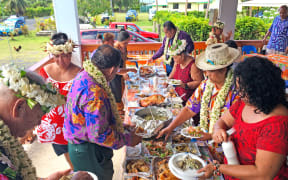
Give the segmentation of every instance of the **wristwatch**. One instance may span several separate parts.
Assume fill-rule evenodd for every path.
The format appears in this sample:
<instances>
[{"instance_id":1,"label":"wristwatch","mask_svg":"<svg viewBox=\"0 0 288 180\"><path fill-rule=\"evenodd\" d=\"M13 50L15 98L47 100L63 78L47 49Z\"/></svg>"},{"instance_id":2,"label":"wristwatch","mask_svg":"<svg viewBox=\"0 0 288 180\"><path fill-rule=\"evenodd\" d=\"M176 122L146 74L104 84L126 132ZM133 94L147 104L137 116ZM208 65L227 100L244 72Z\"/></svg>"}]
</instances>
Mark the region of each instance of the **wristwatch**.
<instances>
[{"instance_id":1,"label":"wristwatch","mask_svg":"<svg viewBox=\"0 0 288 180\"><path fill-rule=\"evenodd\" d=\"M188 83L185 84L185 89L190 89L188 85Z\"/></svg>"}]
</instances>

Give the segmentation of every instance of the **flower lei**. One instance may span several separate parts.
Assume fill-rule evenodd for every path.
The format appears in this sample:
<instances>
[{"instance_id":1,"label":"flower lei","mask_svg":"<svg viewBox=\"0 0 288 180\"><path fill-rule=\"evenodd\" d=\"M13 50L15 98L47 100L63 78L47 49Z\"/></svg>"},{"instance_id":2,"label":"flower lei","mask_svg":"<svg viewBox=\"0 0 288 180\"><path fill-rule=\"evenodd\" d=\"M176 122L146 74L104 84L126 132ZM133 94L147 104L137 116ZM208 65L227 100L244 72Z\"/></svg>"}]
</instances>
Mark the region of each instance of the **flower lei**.
<instances>
[{"instance_id":1,"label":"flower lei","mask_svg":"<svg viewBox=\"0 0 288 180\"><path fill-rule=\"evenodd\" d=\"M31 109L38 103L41 105L41 109L45 112L49 112L52 108L54 108L59 105L65 104L65 100L62 95L58 94L56 90L53 89L51 84L45 85L39 85L32 80L27 77L26 75L26 71L22 70L21 70L16 66L12 64L6 64L8 65L3 65L0 69L0 83L7 86L7 87L15 92L16 97L21 98L25 98L28 105Z\"/></svg>"},{"instance_id":2,"label":"flower lei","mask_svg":"<svg viewBox=\"0 0 288 180\"><path fill-rule=\"evenodd\" d=\"M169 56L168 60L167 57L165 56L167 56L169 41L170 40L167 36L166 39L164 50L164 63L166 64L170 64L172 59L172 56ZM172 45L175 44L176 44L176 43L178 39L179 33L180 31L177 29L176 33L173 40Z\"/></svg>"},{"instance_id":3,"label":"flower lei","mask_svg":"<svg viewBox=\"0 0 288 180\"><path fill-rule=\"evenodd\" d=\"M183 40L177 40L177 42L170 47L168 53L166 53L170 56L173 56L178 55L186 49L186 46L187 44L185 39L181 39Z\"/></svg>"},{"instance_id":4,"label":"flower lei","mask_svg":"<svg viewBox=\"0 0 288 180\"><path fill-rule=\"evenodd\" d=\"M78 46L71 40L68 40L65 44L57 45L53 45L53 42L51 41L48 43L47 44L46 48L47 49L43 50L49 53L54 55L58 55L63 53L65 54L72 53L74 48Z\"/></svg>"},{"instance_id":5,"label":"flower lei","mask_svg":"<svg viewBox=\"0 0 288 180\"><path fill-rule=\"evenodd\" d=\"M233 79L233 71L230 69L225 80L225 82L223 86L219 92L214 103L214 105L211 111L210 120L209 131L207 132L211 133L212 133L214 125L219 118L220 117L221 109L225 104L225 101L231 87ZM206 130L207 131L208 129L208 122L209 102L210 102L214 86L214 84L208 79L206 83L206 88L202 97L201 103L200 116L200 127Z\"/></svg>"},{"instance_id":6,"label":"flower lei","mask_svg":"<svg viewBox=\"0 0 288 180\"><path fill-rule=\"evenodd\" d=\"M116 120L116 127L117 131L123 133L124 131L123 124L118 112L117 107L117 105L113 94L112 93L111 88L110 88L106 79L102 72L95 66L93 64L91 61L92 60L85 60L83 64L84 69L89 75L93 77L93 79L101 85L107 93L110 101L112 112Z\"/></svg>"},{"instance_id":7,"label":"flower lei","mask_svg":"<svg viewBox=\"0 0 288 180\"><path fill-rule=\"evenodd\" d=\"M0 145L4 150L6 154L9 158L14 166L16 172L18 172L21 177L25 180L35 180L37 179L36 175L36 171L32 164L32 162L29 158L27 154L24 150L22 146L19 142L15 137L11 135L10 130L6 124L1 120L0 121Z\"/></svg>"}]
</instances>

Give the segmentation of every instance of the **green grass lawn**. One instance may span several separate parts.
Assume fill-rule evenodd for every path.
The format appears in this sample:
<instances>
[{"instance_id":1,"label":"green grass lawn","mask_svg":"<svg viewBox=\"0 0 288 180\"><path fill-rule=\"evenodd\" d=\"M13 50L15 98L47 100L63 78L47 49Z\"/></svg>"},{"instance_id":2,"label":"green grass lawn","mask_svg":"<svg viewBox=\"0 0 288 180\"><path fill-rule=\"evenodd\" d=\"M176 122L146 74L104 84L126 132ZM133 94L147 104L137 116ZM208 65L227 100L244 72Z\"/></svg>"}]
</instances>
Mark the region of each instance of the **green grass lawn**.
<instances>
[{"instance_id":1,"label":"green grass lawn","mask_svg":"<svg viewBox=\"0 0 288 180\"><path fill-rule=\"evenodd\" d=\"M21 66L28 67L39 61L44 58L47 54L47 53L43 51L43 47L47 44L45 43L49 41L50 37L39 37L35 35L35 32L30 32L30 36L25 37L24 35L16 36L15 36L12 41L10 37L2 36L0 36L0 64L10 63L11 62L17 64ZM18 52L14 50L14 47L19 47L19 45L23 48Z\"/></svg>"}]
</instances>

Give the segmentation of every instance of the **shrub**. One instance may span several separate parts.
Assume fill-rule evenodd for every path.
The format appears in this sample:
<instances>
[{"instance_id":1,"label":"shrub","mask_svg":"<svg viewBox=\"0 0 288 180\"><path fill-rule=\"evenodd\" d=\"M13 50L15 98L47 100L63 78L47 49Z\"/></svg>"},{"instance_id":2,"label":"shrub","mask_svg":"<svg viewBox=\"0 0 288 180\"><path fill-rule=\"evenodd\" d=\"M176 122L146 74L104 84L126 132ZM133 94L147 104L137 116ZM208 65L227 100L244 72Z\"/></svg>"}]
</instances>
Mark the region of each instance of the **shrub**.
<instances>
[{"instance_id":1,"label":"shrub","mask_svg":"<svg viewBox=\"0 0 288 180\"><path fill-rule=\"evenodd\" d=\"M53 12L53 8L51 7L39 7L35 8L26 8L25 16L28 16L30 18L37 17L50 16Z\"/></svg>"},{"instance_id":2,"label":"shrub","mask_svg":"<svg viewBox=\"0 0 288 180\"><path fill-rule=\"evenodd\" d=\"M26 36L30 35L29 34L28 26L26 25L24 25L20 27L23 35Z\"/></svg>"},{"instance_id":3,"label":"shrub","mask_svg":"<svg viewBox=\"0 0 288 180\"><path fill-rule=\"evenodd\" d=\"M258 40L262 39L267 31L271 24L265 24L263 20L260 18L246 16L235 20L237 21L236 22L235 33L234 39L237 40Z\"/></svg>"}]
</instances>

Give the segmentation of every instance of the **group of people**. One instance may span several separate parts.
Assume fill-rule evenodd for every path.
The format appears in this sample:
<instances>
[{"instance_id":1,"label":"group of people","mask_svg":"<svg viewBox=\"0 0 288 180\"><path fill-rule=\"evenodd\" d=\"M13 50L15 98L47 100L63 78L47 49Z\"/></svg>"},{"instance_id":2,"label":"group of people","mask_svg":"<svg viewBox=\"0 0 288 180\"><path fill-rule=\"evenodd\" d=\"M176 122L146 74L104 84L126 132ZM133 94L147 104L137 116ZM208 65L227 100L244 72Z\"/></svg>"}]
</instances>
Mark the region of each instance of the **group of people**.
<instances>
[{"instance_id":1,"label":"group of people","mask_svg":"<svg viewBox=\"0 0 288 180\"><path fill-rule=\"evenodd\" d=\"M129 32L122 31L117 38L118 42L114 44L114 35L109 33L103 35L103 45L93 52L91 58L83 62L83 69L71 63L72 51L77 46L63 33L56 33L47 45L46 51L53 56L54 62L45 66L39 71L39 75L19 69L12 65L1 66L0 77L0 157L0 179L37 179L35 169L32 165L31 161L16 138L24 136L27 131L37 125L36 132L41 143L52 143L56 155L64 154L72 170L76 172L87 171L94 173L100 180L113 179L112 149L118 149L124 146L135 146L141 142L142 138L136 135L134 127L123 123L121 118L123 85L123 79L128 79L127 72L136 72L135 69L126 68L127 48L130 39ZM222 174L228 179L288 179L288 167L286 163L286 158L288 150L288 105L285 92L285 83L281 76L281 70L268 60L257 56L249 58L234 67L233 63L239 58L240 54L234 41L227 41L231 34L227 36L222 35L224 24L217 21L209 37L206 50L195 59L189 55L194 49L193 42L188 34L178 29L172 22L168 21L164 25L165 38L160 49L149 61L153 61L164 54L167 73L171 79L179 79L183 82L176 88L177 93L183 98L185 106L176 118L165 128L159 132L158 138L164 136L168 138L172 131L189 119L195 119L194 124L200 126L203 131L200 140L214 140L214 148L223 142L232 141L236 148L239 165L229 165L224 158L224 162L214 161L208 164L198 172L204 172L204 178ZM71 171L67 170L52 174L46 179L50 180L59 179ZM281 16L281 23L285 23L287 19L287 8L281 6L280 13L286 10L286 18ZM233 127L236 132L228 137L226 131ZM44 85L44 81L51 83L53 87ZM280 23L276 21L272 28Z\"/></svg>"}]
</instances>

